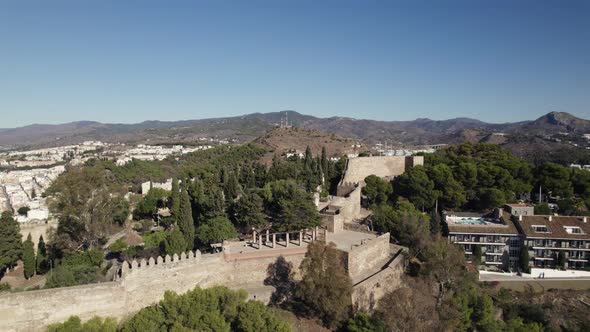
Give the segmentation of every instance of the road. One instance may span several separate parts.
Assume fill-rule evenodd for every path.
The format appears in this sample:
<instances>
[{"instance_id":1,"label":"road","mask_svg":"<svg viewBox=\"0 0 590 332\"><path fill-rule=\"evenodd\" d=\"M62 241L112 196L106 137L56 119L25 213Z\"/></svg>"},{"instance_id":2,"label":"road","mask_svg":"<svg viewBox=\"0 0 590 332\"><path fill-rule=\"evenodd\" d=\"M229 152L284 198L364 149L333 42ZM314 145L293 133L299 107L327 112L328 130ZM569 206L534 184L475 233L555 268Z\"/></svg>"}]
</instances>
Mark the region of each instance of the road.
<instances>
[{"instance_id":1,"label":"road","mask_svg":"<svg viewBox=\"0 0 590 332\"><path fill-rule=\"evenodd\" d=\"M534 279L518 277L513 277L512 279L506 278L502 280L479 280L498 284L498 286L517 291L521 291L525 290L527 286L531 286L536 291L545 291L551 289L563 289L586 290L590 289L590 278L575 278L577 279L568 278Z\"/></svg>"}]
</instances>

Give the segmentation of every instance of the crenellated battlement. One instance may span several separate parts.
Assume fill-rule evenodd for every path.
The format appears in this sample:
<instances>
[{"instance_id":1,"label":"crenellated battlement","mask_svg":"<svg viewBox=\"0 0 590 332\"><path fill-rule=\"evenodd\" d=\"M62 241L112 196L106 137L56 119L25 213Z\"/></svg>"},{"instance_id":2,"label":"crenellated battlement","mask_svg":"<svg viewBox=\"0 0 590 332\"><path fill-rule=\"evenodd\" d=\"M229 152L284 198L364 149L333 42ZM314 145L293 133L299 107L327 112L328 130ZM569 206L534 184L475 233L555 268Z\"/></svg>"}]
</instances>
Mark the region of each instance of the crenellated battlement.
<instances>
[{"instance_id":1,"label":"crenellated battlement","mask_svg":"<svg viewBox=\"0 0 590 332\"><path fill-rule=\"evenodd\" d=\"M183 252L179 255L177 254L161 256L151 257L148 260L144 259L127 261L123 262L121 269L121 277L123 278L130 273L138 272L142 269L163 268L174 266L175 267L182 264L192 264L200 262L203 254L198 250Z\"/></svg>"}]
</instances>

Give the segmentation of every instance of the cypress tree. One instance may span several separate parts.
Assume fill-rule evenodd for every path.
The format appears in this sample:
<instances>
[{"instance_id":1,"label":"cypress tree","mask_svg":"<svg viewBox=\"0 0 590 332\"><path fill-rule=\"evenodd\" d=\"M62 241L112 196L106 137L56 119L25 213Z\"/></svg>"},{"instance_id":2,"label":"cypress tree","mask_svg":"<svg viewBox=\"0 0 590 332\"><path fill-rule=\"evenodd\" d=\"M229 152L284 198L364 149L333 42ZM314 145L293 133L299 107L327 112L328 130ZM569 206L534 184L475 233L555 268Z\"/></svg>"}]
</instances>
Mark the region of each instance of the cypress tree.
<instances>
[{"instance_id":1,"label":"cypress tree","mask_svg":"<svg viewBox=\"0 0 590 332\"><path fill-rule=\"evenodd\" d=\"M175 217L173 218L178 218L179 214L180 206L180 192L179 188L178 179L174 178L173 178L172 182L171 195L171 208L170 206L171 214Z\"/></svg>"},{"instance_id":2,"label":"cypress tree","mask_svg":"<svg viewBox=\"0 0 590 332\"><path fill-rule=\"evenodd\" d=\"M24 271L24 275L26 279L30 279L35 273L36 265L35 259L34 244L33 244L30 232L27 239L23 244L23 255Z\"/></svg>"},{"instance_id":3,"label":"cypress tree","mask_svg":"<svg viewBox=\"0 0 590 332\"><path fill-rule=\"evenodd\" d=\"M432 235L436 235L441 234L442 230L441 220L440 215L437 210L433 210L430 217L430 231Z\"/></svg>"},{"instance_id":4,"label":"cypress tree","mask_svg":"<svg viewBox=\"0 0 590 332\"><path fill-rule=\"evenodd\" d=\"M530 259L529 257L528 246L525 245L521 247L520 260L519 262L521 270L525 273L530 273L529 261Z\"/></svg>"},{"instance_id":5,"label":"cypress tree","mask_svg":"<svg viewBox=\"0 0 590 332\"><path fill-rule=\"evenodd\" d=\"M237 198L241 190L239 182L234 172L232 172L227 176L227 180L225 184L225 192L226 198L228 201L232 201L233 199Z\"/></svg>"},{"instance_id":6,"label":"cypress tree","mask_svg":"<svg viewBox=\"0 0 590 332\"><path fill-rule=\"evenodd\" d=\"M323 180L326 181L331 178L330 169L325 146L322 147L321 156L321 162L320 160L321 167L321 171L323 176Z\"/></svg>"},{"instance_id":7,"label":"cypress tree","mask_svg":"<svg viewBox=\"0 0 590 332\"><path fill-rule=\"evenodd\" d=\"M557 267L565 270L565 265L567 261L564 251L559 251L557 259Z\"/></svg>"},{"instance_id":8,"label":"cypress tree","mask_svg":"<svg viewBox=\"0 0 590 332\"><path fill-rule=\"evenodd\" d=\"M45 243L42 235L41 235L38 242L37 251L36 262L37 266L36 271L37 269L37 273L42 274L46 272L47 270L47 252Z\"/></svg>"},{"instance_id":9,"label":"cypress tree","mask_svg":"<svg viewBox=\"0 0 590 332\"><path fill-rule=\"evenodd\" d=\"M473 262L475 265L479 265L481 264L482 254L482 250L480 245L477 244L473 246L473 253L472 251L473 258Z\"/></svg>"},{"instance_id":10,"label":"cypress tree","mask_svg":"<svg viewBox=\"0 0 590 332\"><path fill-rule=\"evenodd\" d=\"M2 275L5 269L13 266L22 255L22 244L21 235L19 232L19 226L12 216L9 212L3 212L0 218L0 276Z\"/></svg>"},{"instance_id":11,"label":"cypress tree","mask_svg":"<svg viewBox=\"0 0 590 332\"><path fill-rule=\"evenodd\" d=\"M177 218L177 223L180 231L183 235L186 243L186 250L192 250L193 248L195 236L195 229L194 222L192 214L192 208L189 196L186 188L183 186L180 196L180 206L179 208L180 212Z\"/></svg>"}]
</instances>

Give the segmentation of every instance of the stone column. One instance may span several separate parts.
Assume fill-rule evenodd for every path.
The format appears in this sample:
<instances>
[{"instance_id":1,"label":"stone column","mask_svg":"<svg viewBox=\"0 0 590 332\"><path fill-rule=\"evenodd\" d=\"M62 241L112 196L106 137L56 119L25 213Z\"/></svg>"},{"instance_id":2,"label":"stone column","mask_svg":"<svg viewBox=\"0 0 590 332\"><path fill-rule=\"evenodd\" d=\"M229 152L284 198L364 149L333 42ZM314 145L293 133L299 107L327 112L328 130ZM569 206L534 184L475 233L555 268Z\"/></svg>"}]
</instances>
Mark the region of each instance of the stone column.
<instances>
[{"instance_id":1,"label":"stone column","mask_svg":"<svg viewBox=\"0 0 590 332\"><path fill-rule=\"evenodd\" d=\"M252 240L253 244L256 243L256 231L254 230L252 234Z\"/></svg>"},{"instance_id":2,"label":"stone column","mask_svg":"<svg viewBox=\"0 0 590 332\"><path fill-rule=\"evenodd\" d=\"M315 229L311 229L312 235L312 241L315 241L316 239L317 234Z\"/></svg>"},{"instance_id":3,"label":"stone column","mask_svg":"<svg viewBox=\"0 0 590 332\"><path fill-rule=\"evenodd\" d=\"M299 246L303 245L302 244L302 239L303 233L301 230L299 233Z\"/></svg>"},{"instance_id":4,"label":"stone column","mask_svg":"<svg viewBox=\"0 0 590 332\"><path fill-rule=\"evenodd\" d=\"M289 240L290 242L289 237L289 233L286 233L286 247L290 246L289 245Z\"/></svg>"},{"instance_id":5,"label":"stone column","mask_svg":"<svg viewBox=\"0 0 590 332\"><path fill-rule=\"evenodd\" d=\"M276 244L276 233L273 233L272 236L272 248L275 248Z\"/></svg>"},{"instance_id":6,"label":"stone column","mask_svg":"<svg viewBox=\"0 0 590 332\"><path fill-rule=\"evenodd\" d=\"M266 243L268 244L270 241L270 236L268 228L266 231Z\"/></svg>"},{"instance_id":7,"label":"stone column","mask_svg":"<svg viewBox=\"0 0 590 332\"><path fill-rule=\"evenodd\" d=\"M258 238L258 249L261 249L262 247L262 235L259 235Z\"/></svg>"}]
</instances>

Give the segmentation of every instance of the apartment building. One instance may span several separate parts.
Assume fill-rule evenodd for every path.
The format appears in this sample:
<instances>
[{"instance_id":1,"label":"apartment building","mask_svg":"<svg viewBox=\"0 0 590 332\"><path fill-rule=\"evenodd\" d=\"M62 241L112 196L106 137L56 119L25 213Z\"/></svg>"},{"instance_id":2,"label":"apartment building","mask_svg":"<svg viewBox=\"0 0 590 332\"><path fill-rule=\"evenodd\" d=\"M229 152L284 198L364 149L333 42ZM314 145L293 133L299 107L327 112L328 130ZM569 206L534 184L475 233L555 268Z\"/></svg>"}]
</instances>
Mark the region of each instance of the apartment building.
<instances>
[{"instance_id":1,"label":"apartment building","mask_svg":"<svg viewBox=\"0 0 590 332\"><path fill-rule=\"evenodd\" d=\"M475 259L474 254L477 245L481 250L481 264L490 267L496 267L499 269L506 270L517 266L520 252L521 243L521 239L518 231L511 219L511 215L502 209L496 209L493 213L486 214L467 212L444 212L445 221L448 228L448 240L459 245L464 249L467 262L471 262Z\"/></svg>"},{"instance_id":2,"label":"apartment building","mask_svg":"<svg viewBox=\"0 0 590 332\"><path fill-rule=\"evenodd\" d=\"M572 269L583 269L589 267L590 253L590 224L587 217L563 216L529 216L519 215L512 218L523 238L523 242L528 248L530 260L529 264L533 267L544 268L555 268L558 264L559 253L563 251L565 258L565 268Z\"/></svg>"}]
</instances>

